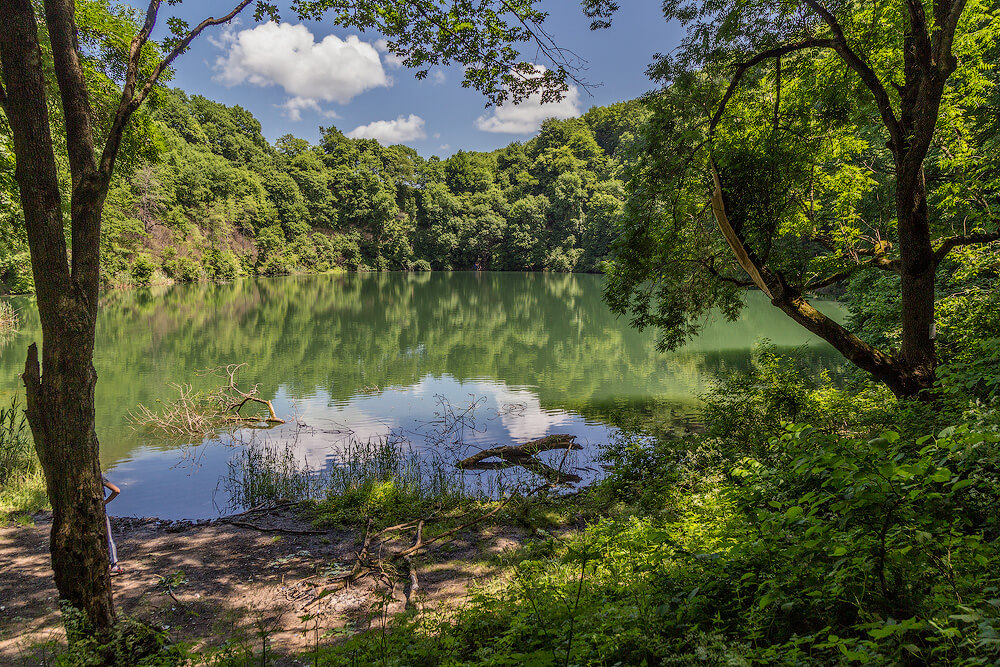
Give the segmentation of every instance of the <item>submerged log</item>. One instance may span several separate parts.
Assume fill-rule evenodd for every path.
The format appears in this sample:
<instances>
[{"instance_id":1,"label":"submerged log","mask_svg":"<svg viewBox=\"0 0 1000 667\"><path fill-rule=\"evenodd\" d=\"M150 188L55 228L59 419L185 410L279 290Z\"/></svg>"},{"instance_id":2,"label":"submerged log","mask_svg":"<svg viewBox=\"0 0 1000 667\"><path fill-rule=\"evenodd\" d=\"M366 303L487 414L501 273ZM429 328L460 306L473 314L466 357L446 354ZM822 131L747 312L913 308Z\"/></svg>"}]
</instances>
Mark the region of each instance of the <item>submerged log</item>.
<instances>
[{"instance_id":1,"label":"submerged log","mask_svg":"<svg viewBox=\"0 0 1000 667\"><path fill-rule=\"evenodd\" d=\"M578 483L583 480L580 476L554 468L540 461L536 456L541 452L561 449L567 451L584 449L581 445L575 443L575 436L564 434L554 434L519 445L498 446L480 452L456 463L457 467L464 470L498 470L513 466L520 466L537 474L552 483ZM487 461L493 457L500 460Z\"/></svg>"}]
</instances>

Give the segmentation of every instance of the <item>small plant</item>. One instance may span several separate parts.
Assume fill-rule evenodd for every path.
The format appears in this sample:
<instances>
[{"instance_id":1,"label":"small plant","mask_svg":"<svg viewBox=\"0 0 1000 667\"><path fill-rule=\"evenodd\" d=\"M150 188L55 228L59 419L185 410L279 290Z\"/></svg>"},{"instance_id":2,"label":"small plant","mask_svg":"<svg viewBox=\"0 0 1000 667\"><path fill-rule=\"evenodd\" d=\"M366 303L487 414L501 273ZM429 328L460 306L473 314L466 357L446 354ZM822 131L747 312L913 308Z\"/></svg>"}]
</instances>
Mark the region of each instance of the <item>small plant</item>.
<instances>
[{"instance_id":1,"label":"small plant","mask_svg":"<svg viewBox=\"0 0 1000 667\"><path fill-rule=\"evenodd\" d=\"M321 475L299 460L292 444L287 443L283 446L254 439L236 456L228 462L228 473L223 482L229 497L230 508L247 508L280 501L300 501L316 497L320 494L324 481Z\"/></svg>"},{"instance_id":2,"label":"small plant","mask_svg":"<svg viewBox=\"0 0 1000 667\"><path fill-rule=\"evenodd\" d=\"M0 335L11 333L16 331L19 323L19 319L17 311L8 301L0 300Z\"/></svg>"}]
</instances>

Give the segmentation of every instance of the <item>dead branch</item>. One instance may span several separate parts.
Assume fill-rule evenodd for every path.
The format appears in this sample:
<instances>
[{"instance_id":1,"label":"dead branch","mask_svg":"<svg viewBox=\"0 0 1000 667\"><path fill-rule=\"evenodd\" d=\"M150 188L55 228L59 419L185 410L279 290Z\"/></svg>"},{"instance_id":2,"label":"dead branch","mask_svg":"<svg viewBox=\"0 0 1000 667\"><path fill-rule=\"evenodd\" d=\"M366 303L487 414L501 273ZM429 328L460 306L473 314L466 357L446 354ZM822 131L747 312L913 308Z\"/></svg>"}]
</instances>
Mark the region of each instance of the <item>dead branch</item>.
<instances>
[{"instance_id":1,"label":"dead branch","mask_svg":"<svg viewBox=\"0 0 1000 667\"><path fill-rule=\"evenodd\" d=\"M519 445L500 446L485 450L459 461L456 466L464 470L497 470L512 466L521 466L539 475L551 483L578 483L583 480L580 476L554 468L540 461L537 456L540 452L561 449L567 450L563 460L570 450L580 450L584 448L575 442L575 436L563 434L555 434ZM486 461L493 457L497 457L499 461Z\"/></svg>"},{"instance_id":2,"label":"dead branch","mask_svg":"<svg viewBox=\"0 0 1000 667\"><path fill-rule=\"evenodd\" d=\"M237 378L238 371L246 364L231 364L225 367L199 372L199 375L211 374L224 378L226 382L213 392L195 392L191 384L169 384L178 394L174 400L163 404L159 412L141 404L128 414L134 425L163 431L173 435L193 438L204 437L226 426L237 426L245 428L269 428L286 422L276 415L272 402L258 396L259 386L255 385L246 390L240 388ZM244 415L239 411L250 402L266 406L269 416Z\"/></svg>"},{"instance_id":3,"label":"dead branch","mask_svg":"<svg viewBox=\"0 0 1000 667\"><path fill-rule=\"evenodd\" d=\"M248 522L229 519L221 519L218 523L223 523L243 528L251 529L263 532L267 532L280 533L294 535L325 535L328 531L320 530L309 530L293 529L278 527L267 527L261 526Z\"/></svg>"},{"instance_id":4,"label":"dead branch","mask_svg":"<svg viewBox=\"0 0 1000 667\"><path fill-rule=\"evenodd\" d=\"M388 580L394 584L394 579L386 572L385 564L402 560L409 565L411 597L414 583L419 586L412 563L412 556L432 545L452 536L494 516L504 509L515 496L510 495L489 512L457 526L427 540L423 539L423 527L437 512L424 519L395 526L374 533L370 532L373 520L368 518L365 539L350 572L333 579L308 602L299 609L305 610L329 595L348 587L352 583L369 575L374 575ZM413 527L416 522L417 534L413 545L387 558L382 558L381 551L386 542L379 543L379 553L373 558L369 552L371 543L376 536L380 536L386 532ZM519 497L530 497L545 489L553 487L553 483L547 482Z\"/></svg>"},{"instance_id":5,"label":"dead branch","mask_svg":"<svg viewBox=\"0 0 1000 667\"><path fill-rule=\"evenodd\" d=\"M418 613L423 611L423 603L417 597L419 590L419 582L416 567L413 562L412 555L407 554L404 558L407 566L409 577L409 585L406 591L406 603L405 608L409 608L411 604L417 609ZM417 548L423 544L422 533L424 523L421 519L417 526L415 542L412 548Z\"/></svg>"}]
</instances>

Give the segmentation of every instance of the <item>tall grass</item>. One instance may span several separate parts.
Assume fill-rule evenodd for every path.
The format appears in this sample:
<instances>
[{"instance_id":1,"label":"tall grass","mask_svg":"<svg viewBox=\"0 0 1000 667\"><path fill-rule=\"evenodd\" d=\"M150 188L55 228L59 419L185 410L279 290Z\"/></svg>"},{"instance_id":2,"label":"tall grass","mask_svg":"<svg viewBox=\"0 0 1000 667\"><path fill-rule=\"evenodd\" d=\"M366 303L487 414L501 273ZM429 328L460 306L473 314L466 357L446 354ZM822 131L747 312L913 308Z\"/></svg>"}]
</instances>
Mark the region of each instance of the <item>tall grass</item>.
<instances>
[{"instance_id":1,"label":"tall grass","mask_svg":"<svg viewBox=\"0 0 1000 667\"><path fill-rule=\"evenodd\" d=\"M228 462L228 473L223 482L229 498L228 510L243 509L284 500L298 501L313 498L320 494L323 483L322 474L297 459L293 444L289 443L280 446L275 442L253 439L239 454Z\"/></svg>"},{"instance_id":2,"label":"tall grass","mask_svg":"<svg viewBox=\"0 0 1000 667\"><path fill-rule=\"evenodd\" d=\"M34 512L47 506L44 479L24 413L16 396L11 398L9 407L0 408L0 511L13 513L24 512Z\"/></svg>"},{"instance_id":3,"label":"tall grass","mask_svg":"<svg viewBox=\"0 0 1000 667\"><path fill-rule=\"evenodd\" d=\"M229 510L244 509L281 500L317 500L317 521L323 524L350 524L370 516L380 523L437 509L447 510L469 502L486 502L504 496L520 483L520 476L515 471L480 477L466 475L449 460L429 452L418 452L406 438L398 433L367 440L350 439L337 449L322 469L314 469L295 456L295 442L279 445L268 442L251 441L229 463L228 475L222 480L229 499Z\"/></svg>"},{"instance_id":4,"label":"tall grass","mask_svg":"<svg viewBox=\"0 0 1000 667\"><path fill-rule=\"evenodd\" d=\"M8 301L0 300L0 335L10 333L16 331L19 321L17 312L14 308Z\"/></svg>"}]
</instances>

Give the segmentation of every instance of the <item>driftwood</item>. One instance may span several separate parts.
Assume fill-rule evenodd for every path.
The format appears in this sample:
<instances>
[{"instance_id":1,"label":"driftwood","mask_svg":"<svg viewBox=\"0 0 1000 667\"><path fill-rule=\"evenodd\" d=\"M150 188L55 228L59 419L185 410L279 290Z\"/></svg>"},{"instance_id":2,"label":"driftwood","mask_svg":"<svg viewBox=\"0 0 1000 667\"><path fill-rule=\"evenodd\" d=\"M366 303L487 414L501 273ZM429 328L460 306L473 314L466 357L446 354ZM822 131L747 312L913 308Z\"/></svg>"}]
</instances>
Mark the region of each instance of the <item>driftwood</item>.
<instances>
[{"instance_id":1,"label":"driftwood","mask_svg":"<svg viewBox=\"0 0 1000 667\"><path fill-rule=\"evenodd\" d=\"M170 384L179 393L176 399L163 405L159 413L142 404L138 405L135 412L130 412L131 420L138 426L159 429L172 434L190 437L203 437L226 425L238 425L243 428L269 428L286 422L277 416L271 401L258 397L258 384L246 390L240 389L237 379L238 372L246 364L232 364L225 367L201 372L225 378L227 382L211 393L195 392L190 384ZM254 415L245 416L240 412L249 402L265 406L268 412L267 417Z\"/></svg>"},{"instance_id":2,"label":"driftwood","mask_svg":"<svg viewBox=\"0 0 1000 667\"><path fill-rule=\"evenodd\" d=\"M539 475L551 483L578 483L583 480L580 476L554 468L540 461L537 456L540 452L561 449L567 454L571 450L580 450L584 448L575 442L575 436L563 434L555 434L519 445L500 446L485 450L459 461L456 466L464 470L498 470L513 466L520 466ZM500 460L490 461L486 460L494 457Z\"/></svg>"}]
</instances>

